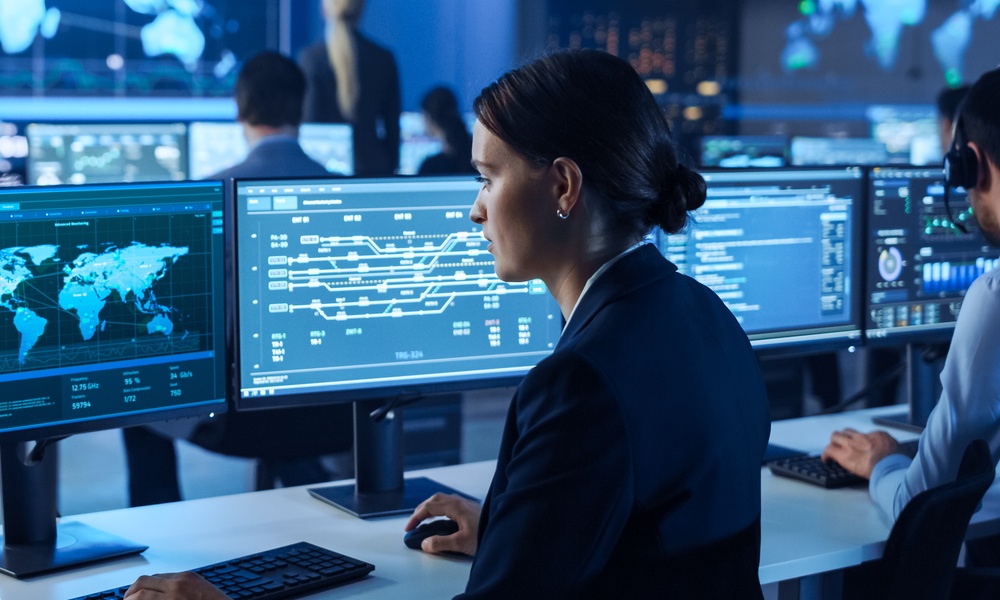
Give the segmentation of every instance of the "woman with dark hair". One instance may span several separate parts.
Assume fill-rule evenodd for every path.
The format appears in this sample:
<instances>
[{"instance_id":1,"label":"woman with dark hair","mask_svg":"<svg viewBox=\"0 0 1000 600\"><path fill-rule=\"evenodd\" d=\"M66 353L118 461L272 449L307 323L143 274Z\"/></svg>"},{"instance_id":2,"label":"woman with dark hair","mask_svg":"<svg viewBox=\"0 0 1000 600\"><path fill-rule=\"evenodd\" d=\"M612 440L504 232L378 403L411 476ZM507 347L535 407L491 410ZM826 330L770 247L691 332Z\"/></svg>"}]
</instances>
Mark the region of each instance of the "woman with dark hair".
<instances>
[{"instance_id":1,"label":"woman with dark hair","mask_svg":"<svg viewBox=\"0 0 1000 600\"><path fill-rule=\"evenodd\" d=\"M421 104L427 134L442 141L442 149L440 153L428 157L420 164L418 175L441 175L475 173L469 161L471 152L472 140L458 107L458 101L453 92L447 87L440 86L432 89L423 97Z\"/></svg>"},{"instance_id":2,"label":"woman with dark hair","mask_svg":"<svg viewBox=\"0 0 1000 600\"><path fill-rule=\"evenodd\" d=\"M665 117L637 73L623 60L598 51L570 51L549 55L508 73L485 89L475 105L472 159L483 183L470 216L481 225L499 277L512 282L540 278L560 305L566 324L555 350L526 375L511 402L492 486L482 506L454 496L436 495L418 506L405 528L409 531L431 516L447 516L459 525L455 534L426 537L420 548L428 552L460 552L475 556L464 598L759 598L760 466L771 423L763 382L750 343L731 312L711 290L682 274L644 239L655 225L674 233L684 227L688 212L702 206L706 192L703 178L678 162ZM189 575L134 584L181 592L208 585Z\"/></svg>"},{"instance_id":3,"label":"woman with dark hair","mask_svg":"<svg viewBox=\"0 0 1000 600\"><path fill-rule=\"evenodd\" d=\"M456 534L427 537L420 546L427 552L460 552L476 556L464 598L759 598L760 466L769 434L769 409L756 358L737 320L713 292L682 274L644 239L655 225L673 234L684 227L688 212L702 206L707 191L702 177L678 162L665 117L646 86L626 61L598 51L569 51L546 56L504 75L477 98L472 157L483 183L470 215L482 227L500 279L514 281L543 279L567 322L556 349L524 378L510 406L493 483L482 507L454 496L436 495L418 507L406 527L408 531L430 516L448 516L460 526Z\"/></svg>"}]
</instances>

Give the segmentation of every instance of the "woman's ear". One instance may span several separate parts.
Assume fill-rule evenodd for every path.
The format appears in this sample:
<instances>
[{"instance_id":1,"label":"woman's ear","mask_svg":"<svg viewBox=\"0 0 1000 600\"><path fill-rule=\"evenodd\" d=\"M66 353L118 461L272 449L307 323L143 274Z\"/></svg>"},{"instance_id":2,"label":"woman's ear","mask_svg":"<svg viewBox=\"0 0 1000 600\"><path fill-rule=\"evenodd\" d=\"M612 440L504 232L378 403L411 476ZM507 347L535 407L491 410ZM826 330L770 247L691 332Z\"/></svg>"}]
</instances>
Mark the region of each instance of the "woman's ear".
<instances>
[{"instance_id":1,"label":"woman's ear","mask_svg":"<svg viewBox=\"0 0 1000 600\"><path fill-rule=\"evenodd\" d=\"M580 169L576 162L566 157L559 157L553 161L551 168L554 174L558 207L558 214L564 218L568 217L576 206L580 199L582 194L583 177Z\"/></svg>"}]
</instances>

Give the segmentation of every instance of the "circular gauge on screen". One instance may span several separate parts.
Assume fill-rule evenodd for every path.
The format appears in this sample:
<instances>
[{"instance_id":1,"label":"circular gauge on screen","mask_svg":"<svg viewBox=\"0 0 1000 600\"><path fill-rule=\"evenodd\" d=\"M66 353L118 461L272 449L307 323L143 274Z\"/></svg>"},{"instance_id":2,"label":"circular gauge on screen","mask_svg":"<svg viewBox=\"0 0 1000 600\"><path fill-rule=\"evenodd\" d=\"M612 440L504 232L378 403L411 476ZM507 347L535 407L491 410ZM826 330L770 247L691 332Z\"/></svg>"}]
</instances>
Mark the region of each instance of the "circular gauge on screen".
<instances>
[{"instance_id":1,"label":"circular gauge on screen","mask_svg":"<svg viewBox=\"0 0 1000 600\"><path fill-rule=\"evenodd\" d=\"M899 278L902 272L902 255L896 247L890 247L880 252L878 263L878 269L882 278L887 281L894 281Z\"/></svg>"}]
</instances>

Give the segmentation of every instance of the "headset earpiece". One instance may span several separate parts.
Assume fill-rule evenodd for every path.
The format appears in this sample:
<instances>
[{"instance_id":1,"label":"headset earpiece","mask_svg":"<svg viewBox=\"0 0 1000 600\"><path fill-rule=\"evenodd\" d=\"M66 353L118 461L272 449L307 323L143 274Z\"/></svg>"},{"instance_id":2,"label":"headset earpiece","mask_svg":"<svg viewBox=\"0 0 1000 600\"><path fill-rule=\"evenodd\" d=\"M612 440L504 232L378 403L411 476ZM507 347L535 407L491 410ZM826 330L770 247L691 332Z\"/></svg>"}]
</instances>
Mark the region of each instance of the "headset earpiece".
<instances>
[{"instance_id":1,"label":"headset earpiece","mask_svg":"<svg viewBox=\"0 0 1000 600\"><path fill-rule=\"evenodd\" d=\"M944 158L944 176L946 185L952 187L960 187L966 189L975 188L978 183L978 173L979 161L975 151L968 145L965 135L963 124L964 100L956 112L955 123L953 129L953 139L951 147Z\"/></svg>"}]
</instances>

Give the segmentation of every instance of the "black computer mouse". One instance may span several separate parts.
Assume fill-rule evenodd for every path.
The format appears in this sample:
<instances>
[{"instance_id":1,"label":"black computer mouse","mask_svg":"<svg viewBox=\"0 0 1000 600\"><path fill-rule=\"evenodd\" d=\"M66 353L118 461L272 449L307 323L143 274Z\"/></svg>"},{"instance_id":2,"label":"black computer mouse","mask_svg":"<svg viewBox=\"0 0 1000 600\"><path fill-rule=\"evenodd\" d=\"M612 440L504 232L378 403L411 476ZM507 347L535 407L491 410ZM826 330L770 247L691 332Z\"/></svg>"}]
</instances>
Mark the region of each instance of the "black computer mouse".
<instances>
[{"instance_id":1,"label":"black computer mouse","mask_svg":"<svg viewBox=\"0 0 1000 600\"><path fill-rule=\"evenodd\" d=\"M415 549L420 549L422 541L426 538L437 535L450 535L458 531L459 527L457 523L449 519L440 519L426 522L425 522L405 534L403 539L404 543L408 548Z\"/></svg>"}]
</instances>

